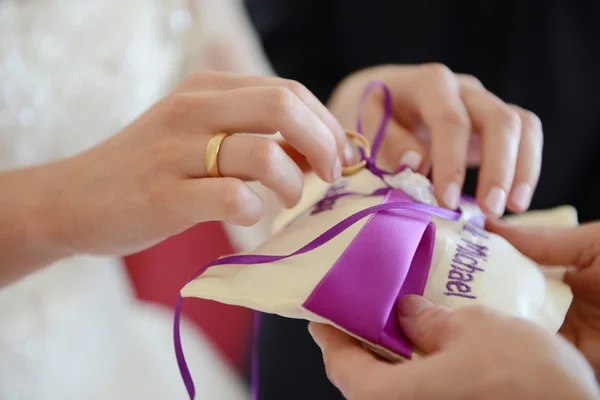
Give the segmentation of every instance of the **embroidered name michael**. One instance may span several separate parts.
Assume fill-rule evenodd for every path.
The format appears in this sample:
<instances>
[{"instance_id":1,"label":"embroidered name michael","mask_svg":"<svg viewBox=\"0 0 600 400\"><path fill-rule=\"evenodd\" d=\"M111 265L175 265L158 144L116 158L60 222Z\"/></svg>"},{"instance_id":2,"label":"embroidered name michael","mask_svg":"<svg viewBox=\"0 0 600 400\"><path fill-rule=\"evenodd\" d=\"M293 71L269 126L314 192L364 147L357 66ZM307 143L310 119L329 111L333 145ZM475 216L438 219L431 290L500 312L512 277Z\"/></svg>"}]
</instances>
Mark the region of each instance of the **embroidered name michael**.
<instances>
[{"instance_id":1,"label":"embroidered name michael","mask_svg":"<svg viewBox=\"0 0 600 400\"><path fill-rule=\"evenodd\" d=\"M472 299L478 298L472 294L472 285L476 277L477 272L485 272L481 265L488 259L489 248L484 245L475 243L471 238L462 237L458 245L455 253L452 259L448 276L448 281L446 285L447 290L444 294L448 296L454 296ZM469 233L471 237L486 239L490 238L484 231L477 228L472 223L467 223L464 227L464 231Z\"/></svg>"}]
</instances>

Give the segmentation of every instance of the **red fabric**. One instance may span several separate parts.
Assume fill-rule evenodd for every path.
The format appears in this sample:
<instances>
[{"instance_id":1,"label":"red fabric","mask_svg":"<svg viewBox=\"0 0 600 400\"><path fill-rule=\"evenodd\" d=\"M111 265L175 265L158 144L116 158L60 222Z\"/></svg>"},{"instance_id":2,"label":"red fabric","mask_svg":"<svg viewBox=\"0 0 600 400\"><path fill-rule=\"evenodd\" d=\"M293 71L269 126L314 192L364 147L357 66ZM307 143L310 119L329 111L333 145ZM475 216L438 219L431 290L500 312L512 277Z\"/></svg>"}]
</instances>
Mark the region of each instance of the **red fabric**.
<instances>
[{"instance_id":1,"label":"red fabric","mask_svg":"<svg viewBox=\"0 0 600 400\"><path fill-rule=\"evenodd\" d=\"M201 224L152 248L140 253L130 256L125 259L131 277L140 299L162 304L174 309L179 291L192 275L205 264L221 256L232 253L233 249L222 225L216 222ZM249 356L252 327L252 311L245 309L199 299L188 298L183 301L182 313L197 323L209 338L217 345L225 359L241 372L245 369Z\"/></svg>"}]
</instances>

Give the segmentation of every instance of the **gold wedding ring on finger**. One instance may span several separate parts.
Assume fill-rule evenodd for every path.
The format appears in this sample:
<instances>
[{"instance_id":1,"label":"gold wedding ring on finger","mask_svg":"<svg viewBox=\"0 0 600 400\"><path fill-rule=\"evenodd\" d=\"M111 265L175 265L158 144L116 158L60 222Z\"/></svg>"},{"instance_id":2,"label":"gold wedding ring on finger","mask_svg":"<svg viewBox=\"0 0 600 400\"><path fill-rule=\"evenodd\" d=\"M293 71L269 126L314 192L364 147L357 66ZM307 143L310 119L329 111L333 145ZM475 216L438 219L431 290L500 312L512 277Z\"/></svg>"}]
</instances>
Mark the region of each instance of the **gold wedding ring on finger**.
<instances>
[{"instance_id":1,"label":"gold wedding ring on finger","mask_svg":"<svg viewBox=\"0 0 600 400\"><path fill-rule=\"evenodd\" d=\"M363 150L366 158L371 158L371 147L369 141L363 135L359 133L354 131L346 130L346 136ZM367 166L367 162L365 158L359 162L353 165L344 167L342 169L342 176L350 176L355 174Z\"/></svg>"},{"instance_id":2,"label":"gold wedding ring on finger","mask_svg":"<svg viewBox=\"0 0 600 400\"><path fill-rule=\"evenodd\" d=\"M205 159L207 175L210 177L221 177L218 167L218 157L220 148L223 141L226 137L230 136L230 134L222 132L212 136L207 145ZM371 147L369 142L362 134L348 130L345 132L347 137L364 151L366 158L371 157ZM342 176L350 176L355 174L367 166L367 161L364 159L357 163L349 166L342 167Z\"/></svg>"},{"instance_id":3,"label":"gold wedding ring on finger","mask_svg":"<svg viewBox=\"0 0 600 400\"><path fill-rule=\"evenodd\" d=\"M206 150L205 160L206 166L206 170L209 177L221 177L218 167L218 157L220 148L223 141L226 137L231 135L227 133L217 133L210 139L207 145Z\"/></svg>"}]
</instances>

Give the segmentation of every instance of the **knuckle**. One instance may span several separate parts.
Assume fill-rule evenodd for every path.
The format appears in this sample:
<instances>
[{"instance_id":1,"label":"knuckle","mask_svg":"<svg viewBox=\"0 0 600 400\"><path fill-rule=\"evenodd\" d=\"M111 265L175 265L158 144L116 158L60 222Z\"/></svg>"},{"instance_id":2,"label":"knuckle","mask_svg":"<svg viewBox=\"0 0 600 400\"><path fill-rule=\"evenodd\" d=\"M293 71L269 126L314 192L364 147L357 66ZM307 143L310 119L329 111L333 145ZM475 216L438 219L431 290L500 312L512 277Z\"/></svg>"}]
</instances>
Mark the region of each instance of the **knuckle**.
<instances>
[{"instance_id":1,"label":"knuckle","mask_svg":"<svg viewBox=\"0 0 600 400\"><path fill-rule=\"evenodd\" d=\"M193 105L190 96L183 94L176 93L167 97L163 100L160 108L161 110L161 119L166 123L170 125L176 123L180 121L182 117L189 113Z\"/></svg>"},{"instance_id":2,"label":"knuckle","mask_svg":"<svg viewBox=\"0 0 600 400\"><path fill-rule=\"evenodd\" d=\"M328 351L323 351L323 359L325 367L327 377L329 381L335 384L343 384L345 380L343 372L343 365L340 365L339 358L332 353Z\"/></svg>"},{"instance_id":3,"label":"knuckle","mask_svg":"<svg viewBox=\"0 0 600 400\"><path fill-rule=\"evenodd\" d=\"M254 143L251 152L252 164L256 167L259 172L259 174L267 179L274 176L277 168L281 161L282 151L278 144L274 141L267 139L261 139L254 141Z\"/></svg>"},{"instance_id":4,"label":"knuckle","mask_svg":"<svg viewBox=\"0 0 600 400\"><path fill-rule=\"evenodd\" d=\"M161 179L154 179L149 182L148 188L146 194L146 201L150 206L159 207L165 206L168 202L168 200L170 189L170 185Z\"/></svg>"},{"instance_id":5,"label":"knuckle","mask_svg":"<svg viewBox=\"0 0 600 400\"><path fill-rule=\"evenodd\" d=\"M285 87L274 87L268 89L265 99L267 109L279 122L284 123L288 121L297 119L302 109L302 104L299 98L289 89Z\"/></svg>"},{"instance_id":6,"label":"knuckle","mask_svg":"<svg viewBox=\"0 0 600 400\"><path fill-rule=\"evenodd\" d=\"M197 112L207 113L213 98L211 95L200 95L185 93L174 93L164 99L161 104L160 111L160 120L168 126L181 126L182 123L189 120L193 113L199 113Z\"/></svg>"},{"instance_id":7,"label":"knuckle","mask_svg":"<svg viewBox=\"0 0 600 400\"><path fill-rule=\"evenodd\" d=\"M473 75L469 74L459 74L459 79L468 86L470 86L474 88L482 88L484 87L482 83L478 78Z\"/></svg>"},{"instance_id":8,"label":"knuckle","mask_svg":"<svg viewBox=\"0 0 600 400\"><path fill-rule=\"evenodd\" d=\"M167 135L162 137L156 138L146 147L144 154L148 159L153 161L155 168L171 167L174 161L179 157L181 157L181 149L171 135Z\"/></svg>"},{"instance_id":9,"label":"knuckle","mask_svg":"<svg viewBox=\"0 0 600 400\"><path fill-rule=\"evenodd\" d=\"M496 108L494 113L493 118L502 129L505 135L512 137L516 137L520 136L521 128L521 119L518 113L509 107L507 106Z\"/></svg>"},{"instance_id":10,"label":"knuckle","mask_svg":"<svg viewBox=\"0 0 600 400\"><path fill-rule=\"evenodd\" d=\"M219 77L219 73L215 71L205 70L200 71L196 71L190 74L184 81L183 86L191 85L196 86L204 86L213 83L215 79Z\"/></svg>"},{"instance_id":11,"label":"knuckle","mask_svg":"<svg viewBox=\"0 0 600 400\"><path fill-rule=\"evenodd\" d=\"M520 117L523 128L530 131L539 132L541 135L542 129L542 123L540 119L536 114L531 111L527 110L522 110L520 113Z\"/></svg>"},{"instance_id":12,"label":"knuckle","mask_svg":"<svg viewBox=\"0 0 600 400\"><path fill-rule=\"evenodd\" d=\"M450 80L455 79L455 76L451 69L445 65L440 63L427 63L422 66L423 70L430 78L438 80Z\"/></svg>"},{"instance_id":13,"label":"knuckle","mask_svg":"<svg viewBox=\"0 0 600 400\"><path fill-rule=\"evenodd\" d=\"M306 86L305 86L299 82L294 80L286 80L285 83L285 87L286 87L291 91L299 98L305 100L303 99L307 99L310 97L311 93Z\"/></svg>"},{"instance_id":14,"label":"knuckle","mask_svg":"<svg viewBox=\"0 0 600 400\"><path fill-rule=\"evenodd\" d=\"M452 108L447 108L441 112L438 118L440 123L460 130L462 132L471 130L471 122L468 115L457 110Z\"/></svg>"},{"instance_id":15,"label":"knuckle","mask_svg":"<svg viewBox=\"0 0 600 400\"><path fill-rule=\"evenodd\" d=\"M224 190L223 195L222 203L224 212L227 216L234 217L240 214L243 207L245 185L242 181L233 179L229 180Z\"/></svg>"},{"instance_id":16,"label":"knuckle","mask_svg":"<svg viewBox=\"0 0 600 400\"><path fill-rule=\"evenodd\" d=\"M333 383L339 381L338 373L336 368L336 364L334 360L331 356L326 353L323 357L326 371L326 375L329 381Z\"/></svg>"}]
</instances>

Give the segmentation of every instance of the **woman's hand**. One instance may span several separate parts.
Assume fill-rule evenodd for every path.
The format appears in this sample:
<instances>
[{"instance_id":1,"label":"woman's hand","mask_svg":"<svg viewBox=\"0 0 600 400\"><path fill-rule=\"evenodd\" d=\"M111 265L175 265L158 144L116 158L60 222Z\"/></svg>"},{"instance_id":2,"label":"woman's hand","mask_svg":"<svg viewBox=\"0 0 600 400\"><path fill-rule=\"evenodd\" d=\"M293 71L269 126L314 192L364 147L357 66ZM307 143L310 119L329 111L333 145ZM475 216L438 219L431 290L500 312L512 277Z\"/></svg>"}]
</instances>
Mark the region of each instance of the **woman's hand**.
<instances>
[{"instance_id":1,"label":"woman's hand","mask_svg":"<svg viewBox=\"0 0 600 400\"><path fill-rule=\"evenodd\" d=\"M565 275L564 280L571 287L574 297L563 324L559 332L562 336L572 343L584 354L595 370L597 376L600 380L600 222L569 228L517 227L496 223L488 223L488 229L503 236L524 254L541 265L550 266L570 266Z\"/></svg>"},{"instance_id":2,"label":"woman's hand","mask_svg":"<svg viewBox=\"0 0 600 400\"><path fill-rule=\"evenodd\" d=\"M276 193L285 206L293 206L299 201L303 186L303 173L274 139L257 134L273 134L279 131L288 144L303 154L320 177L331 182L340 177L343 156L347 143L342 127L324 105L303 86L295 82L272 77L254 77L211 72L199 72L189 77L172 93L110 139L78 155L48 165L0 174L0 185L2 189L0 219L5 229L0 234L1 271L8 265L21 271L29 271L70 253L123 254L138 251L204 221L226 220L234 224L251 225L259 220L263 212L262 199L246 185L245 181L259 181ZM219 132L232 133L221 144L218 157L219 178L209 178L205 160L207 145L212 137ZM26 226L18 234L14 226ZM12 279L20 274L4 274ZM44 241L46 248L34 245Z\"/></svg>"},{"instance_id":3,"label":"woman's hand","mask_svg":"<svg viewBox=\"0 0 600 400\"><path fill-rule=\"evenodd\" d=\"M386 137L377 162L390 171L395 171L403 164L423 173L427 173L430 165L434 165L432 174L436 197L441 204L453 209L457 208L468 165L481 165L477 193L479 206L490 216L501 216L507 206L511 211L520 212L528 208L540 174L543 136L540 121L533 113L516 106L507 104L485 89L477 79L471 76L456 74L440 63L411 66L381 66L360 71L346 78L338 87L330 99L329 108L347 129L355 129L359 100L364 89L371 80L380 80L386 83L392 92L394 113L386 132ZM362 112L364 134L372 140L383 115L383 98L380 93L367 99Z\"/></svg>"},{"instance_id":4,"label":"woman's hand","mask_svg":"<svg viewBox=\"0 0 600 400\"><path fill-rule=\"evenodd\" d=\"M272 134L279 131L287 142L305 156L320 177L331 182L340 177L341 161L346 141L343 129L326 108L308 90L298 83L273 77L253 77L211 72L200 72L191 76L172 93L107 142L60 164L66 179L54 188L60 194L66 226L65 232L75 250L100 254L129 253L146 247L203 221L224 220L241 225L252 225L261 218L263 205L261 199L243 181L259 181L276 193L286 207L293 206L299 201L303 186L303 176L300 170L274 140L256 135L241 135L236 133ZM218 167L223 178L207 178L205 151L211 137L220 132L233 133L223 141L219 152Z\"/></svg>"},{"instance_id":5,"label":"woman's hand","mask_svg":"<svg viewBox=\"0 0 600 400\"><path fill-rule=\"evenodd\" d=\"M523 320L501 316L484 307L469 307L455 311L434 304L421 297L408 295L400 303L399 323L407 336L427 356L402 364L392 364L378 359L360 346L357 341L332 327L311 323L309 329L322 350L328 376L349 400L376 399L380 400L415 399L445 400L493 399L598 399L599 392L592 370L573 346L559 337L550 334Z\"/></svg>"}]
</instances>

